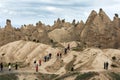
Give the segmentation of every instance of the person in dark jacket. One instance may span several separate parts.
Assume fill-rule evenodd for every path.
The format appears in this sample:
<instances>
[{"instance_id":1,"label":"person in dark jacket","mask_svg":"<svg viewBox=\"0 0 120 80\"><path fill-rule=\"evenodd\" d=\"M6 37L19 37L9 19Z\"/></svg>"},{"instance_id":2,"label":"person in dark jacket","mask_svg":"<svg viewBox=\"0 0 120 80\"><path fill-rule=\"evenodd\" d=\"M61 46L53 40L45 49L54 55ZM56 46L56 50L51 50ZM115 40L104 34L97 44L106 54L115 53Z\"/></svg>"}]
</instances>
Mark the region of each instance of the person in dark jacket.
<instances>
[{"instance_id":1,"label":"person in dark jacket","mask_svg":"<svg viewBox=\"0 0 120 80\"><path fill-rule=\"evenodd\" d=\"M18 70L18 64L16 62L15 66L15 70Z\"/></svg>"},{"instance_id":2,"label":"person in dark jacket","mask_svg":"<svg viewBox=\"0 0 120 80\"><path fill-rule=\"evenodd\" d=\"M47 60L47 56L44 56L44 62L48 61Z\"/></svg>"},{"instance_id":3,"label":"person in dark jacket","mask_svg":"<svg viewBox=\"0 0 120 80\"><path fill-rule=\"evenodd\" d=\"M0 66L2 72L3 70L3 63L0 63Z\"/></svg>"},{"instance_id":4,"label":"person in dark jacket","mask_svg":"<svg viewBox=\"0 0 120 80\"><path fill-rule=\"evenodd\" d=\"M108 70L109 63L107 61L106 64L106 70Z\"/></svg>"},{"instance_id":5,"label":"person in dark jacket","mask_svg":"<svg viewBox=\"0 0 120 80\"><path fill-rule=\"evenodd\" d=\"M49 55L49 59L51 59L52 54L50 52Z\"/></svg>"},{"instance_id":6,"label":"person in dark jacket","mask_svg":"<svg viewBox=\"0 0 120 80\"><path fill-rule=\"evenodd\" d=\"M70 44L68 44L67 49L70 50Z\"/></svg>"},{"instance_id":7,"label":"person in dark jacket","mask_svg":"<svg viewBox=\"0 0 120 80\"><path fill-rule=\"evenodd\" d=\"M67 48L64 49L64 54L67 54Z\"/></svg>"},{"instance_id":8,"label":"person in dark jacket","mask_svg":"<svg viewBox=\"0 0 120 80\"><path fill-rule=\"evenodd\" d=\"M60 58L62 58L62 53L58 54L60 55Z\"/></svg>"},{"instance_id":9,"label":"person in dark jacket","mask_svg":"<svg viewBox=\"0 0 120 80\"><path fill-rule=\"evenodd\" d=\"M106 69L106 62L104 62L104 69Z\"/></svg>"}]
</instances>

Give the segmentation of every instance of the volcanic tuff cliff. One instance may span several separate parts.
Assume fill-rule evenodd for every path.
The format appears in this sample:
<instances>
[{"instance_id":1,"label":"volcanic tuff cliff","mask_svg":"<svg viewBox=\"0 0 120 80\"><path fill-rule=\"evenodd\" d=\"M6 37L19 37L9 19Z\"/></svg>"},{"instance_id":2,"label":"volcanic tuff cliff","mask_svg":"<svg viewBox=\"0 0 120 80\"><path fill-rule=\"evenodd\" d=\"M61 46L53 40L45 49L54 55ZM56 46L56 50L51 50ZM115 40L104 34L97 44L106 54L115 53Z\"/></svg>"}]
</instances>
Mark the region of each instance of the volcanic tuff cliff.
<instances>
[{"instance_id":1,"label":"volcanic tuff cliff","mask_svg":"<svg viewBox=\"0 0 120 80\"><path fill-rule=\"evenodd\" d=\"M11 42L19 40L24 40L38 42L42 43L49 44L52 42L65 42L74 41L78 41L82 43L87 47L91 47L108 48L119 48L120 46L120 42L119 44L120 38L120 19L118 15L119 14L115 14L113 21L111 20L110 19L105 12L104 12L101 8L97 14L97 12L93 10L90 14L86 22L84 23L83 21L79 22L75 22L77 21L75 20L74 19L72 23L68 22L65 21L65 19L61 20L58 17L57 21L54 21L54 25L50 26L51 25L46 25L42 23L39 21L35 26L31 24L22 26L21 28L17 28L17 29L12 27L11 20L7 19L5 28L1 28L0 31L0 46L8 43Z\"/></svg>"},{"instance_id":2,"label":"volcanic tuff cliff","mask_svg":"<svg viewBox=\"0 0 120 80\"><path fill-rule=\"evenodd\" d=\"M118 48L119 46L119 36L118 38L119 34L119 30L120 30L119 27L120 26L119 23L119 19L117 16L118 20L115 21L115 20L111 21L104 11L101 9L100 10L98 14L96 13L98 12L92 11L90 15L91 16L89 16L84 28L82 31L81 36L80 36L82 41L85 42L87 46L96 46L106 48L110 47L114 48ZM119 29L115 29L116 28L117 28ZM116 19L116 17L114 18Z\"/></svg>"}]
</instances>

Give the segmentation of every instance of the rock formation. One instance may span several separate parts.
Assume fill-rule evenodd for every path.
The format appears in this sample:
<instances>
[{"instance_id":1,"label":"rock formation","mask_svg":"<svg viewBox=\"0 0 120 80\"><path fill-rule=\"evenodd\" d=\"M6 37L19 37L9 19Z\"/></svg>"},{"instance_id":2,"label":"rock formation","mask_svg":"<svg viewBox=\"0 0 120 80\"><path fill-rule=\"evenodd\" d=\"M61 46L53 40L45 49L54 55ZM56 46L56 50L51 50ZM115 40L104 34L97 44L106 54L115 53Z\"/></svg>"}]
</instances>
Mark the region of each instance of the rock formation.
<instances>
[{"instance_id":1,"label":"rock formation","mask_svg":"<svg viewBox=\"0 0 120 80\"><path fill-rule=\"evenodd\" d=\"M11 24L11 20L9 19L7 19L6 22L5 30L12 30L13 28Z\"/></svg>"},{"instance_id":2,"label":"rock formation","mask_svg":"<svg viewBox=\"0 0 120 80\"><path fill-rule=\"evenodd\" d=\"M88 47L93 46L104 48L111 47L113 48L114 47L113 45L115 42L114 36L113 35L115 32L113 28L110 24L111 24L111 21L104 11L101 9L100 10L98 14L96 13L98 12L92 11L90 15L91 16L89 16L84 28L82 31L81 36L81 41L85 42Z\"/></svg>"},{"instance_id":3,"label":"rock formation","mask_svg":"<svg viewBox=\"0 0 120 80\"><path fill-rule=\"evenodd\" d=\"M5 28L0 28L0 46L8 43L13 41L20 40L24 40L38 42L48 44L52 43L51 42L51 40L57 42L65 42L74 41L78 41L82 43L87 47L91 47L108 48L119 48L120 46L120 42L119 44L120 38L120 19L118 14L116 13L114 18L115 19L111 20L110 19L107 15L103 10L104 9L100 9L98 13L95 11L93 9L89 16L86 22L85 23L82 21L78 22L74 19L72 23L64 21L66 20L58 18L56 22L55 20L54 23L52 26L43 24L41 21L37 22L35 26L33 24L25 25L20 28L16 28L18 29L12 27L11 20L7 19Z\"/></svg>"}]
</instances>

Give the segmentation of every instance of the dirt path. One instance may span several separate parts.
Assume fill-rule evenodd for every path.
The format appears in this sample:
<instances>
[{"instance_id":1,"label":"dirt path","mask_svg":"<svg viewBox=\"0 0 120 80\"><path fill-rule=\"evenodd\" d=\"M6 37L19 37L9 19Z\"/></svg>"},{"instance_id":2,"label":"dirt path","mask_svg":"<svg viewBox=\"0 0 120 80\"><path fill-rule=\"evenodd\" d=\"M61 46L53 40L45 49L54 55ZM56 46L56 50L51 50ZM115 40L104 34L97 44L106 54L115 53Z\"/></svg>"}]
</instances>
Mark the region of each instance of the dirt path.
<instances>
[{"instance_id":1,"label":"dirt path","mask_svg":"<svg viewBox=\"0 0 120 80\"><path fill-rule=\"evenodd\" d=\"M24 68L23 69L15 70L8 71L7 69L4 69L4 71L0 71L0 75L14 73L38 73L34 70L36 69L32 69L28 68L29 69ZM93 72L98 72L102 73L107 72L120 72L120 68L117 68L113 69L106 70L102 69L98 69L94 70L95 69L91 70L81 70L80 73L84 73ZM41 73L52 74L54 73L50 73L46 71L47 72L42 72L44 71L39 69L40 74Z\"/></svg>"}]
</instances>

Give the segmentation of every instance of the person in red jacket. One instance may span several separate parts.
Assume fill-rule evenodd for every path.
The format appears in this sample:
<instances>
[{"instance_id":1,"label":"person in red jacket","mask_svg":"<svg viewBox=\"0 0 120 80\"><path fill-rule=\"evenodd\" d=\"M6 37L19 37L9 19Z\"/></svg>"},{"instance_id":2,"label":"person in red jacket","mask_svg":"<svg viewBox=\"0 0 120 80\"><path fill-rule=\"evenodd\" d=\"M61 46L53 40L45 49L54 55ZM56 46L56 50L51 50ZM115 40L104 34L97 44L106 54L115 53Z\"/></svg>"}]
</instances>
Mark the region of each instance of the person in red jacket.
<instances>
[{"instance_id":1,"label":"person in red jacket","mask_svg":"<svg viewBox=\"0 0 120 80\"><path fill-rule=\"evenodd\" d=\"M67 49L70 50L70 44L68 44Z\"/></svg>"},{"instance_id":2,"label":"person in red jacket","mask_svg":"<svg viewBox=\"0 0 120 80\"><path fill-rule=\"evenodd\" d=\"M38 64L36 64L36 72L38 72Z\"/></svg>"}]
</instances>

